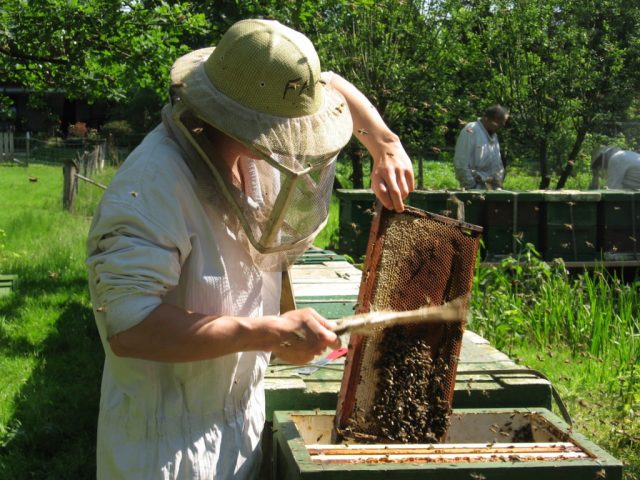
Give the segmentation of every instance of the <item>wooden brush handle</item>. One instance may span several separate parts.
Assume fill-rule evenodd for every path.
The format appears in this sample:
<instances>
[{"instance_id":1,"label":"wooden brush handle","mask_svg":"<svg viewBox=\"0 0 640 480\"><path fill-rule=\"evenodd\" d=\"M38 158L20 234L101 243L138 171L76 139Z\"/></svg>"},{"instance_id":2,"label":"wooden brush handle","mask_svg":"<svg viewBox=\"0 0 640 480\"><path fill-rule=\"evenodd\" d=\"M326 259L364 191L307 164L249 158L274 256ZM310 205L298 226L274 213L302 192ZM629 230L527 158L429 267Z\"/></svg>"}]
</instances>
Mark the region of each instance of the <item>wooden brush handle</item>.
<instances>
[{"instance_id":1,"label":"wooden brush handle","mask_svg":"<svg viewBox=\"0 0 640 480\"><path fill-rule=\"evenodd\" d=\"M466 311L465 307L466 299L462 297L444 305L423 307L414 310L404 311L384 311L364 313L342 318L333 330L338 336L348 332L366 335L387 327L398 325L436 322L459 321L464 321L466 316Z\"/></svg>"}]
</instances>

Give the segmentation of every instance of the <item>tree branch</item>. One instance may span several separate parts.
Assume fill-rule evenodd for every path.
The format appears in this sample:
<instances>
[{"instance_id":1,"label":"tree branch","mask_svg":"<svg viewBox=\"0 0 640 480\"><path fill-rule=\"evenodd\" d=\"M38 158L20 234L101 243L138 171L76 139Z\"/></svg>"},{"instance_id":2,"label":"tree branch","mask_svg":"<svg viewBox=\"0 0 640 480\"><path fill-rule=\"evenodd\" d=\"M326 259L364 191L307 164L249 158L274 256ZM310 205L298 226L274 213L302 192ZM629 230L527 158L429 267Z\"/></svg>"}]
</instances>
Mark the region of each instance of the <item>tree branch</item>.
<instances>
[{"instance_id":1,"label":"tree branch","mask_svg":"<svg viewBox=\"0 0 640 480\"><path fill-rule=\"evenodd\" d=\"M69 64L69 61L58 58L38 56L20 52L13 48L7 48L4 46L0 46L0 53L15 59L26 60L63 65Z\"/></svg>"}]
</instances>

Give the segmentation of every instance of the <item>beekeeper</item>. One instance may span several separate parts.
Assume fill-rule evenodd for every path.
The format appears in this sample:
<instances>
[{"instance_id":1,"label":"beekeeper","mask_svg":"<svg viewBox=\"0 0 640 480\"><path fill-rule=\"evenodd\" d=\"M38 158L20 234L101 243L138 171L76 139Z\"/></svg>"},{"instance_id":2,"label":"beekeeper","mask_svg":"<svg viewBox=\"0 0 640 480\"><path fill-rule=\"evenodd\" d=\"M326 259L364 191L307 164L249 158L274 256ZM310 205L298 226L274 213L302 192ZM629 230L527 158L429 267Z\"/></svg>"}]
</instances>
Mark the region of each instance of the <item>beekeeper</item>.
<instances>
[{"instance_id":1,"label":"beekeeper","mask_svg":"<svg viewBox=\"0 0 640 480\"><path fill-rule=\"evenodd\" d=\"M504 171L497 131L504 127L509 117L508 109L500 105L492 105L485 110L483 116L476 121L468 123L459 134L456 144L454 158L455 174L462 188L471 189L492 189L501 188L504 176Z\"/></svg>"},{"instance_id":2,"label":"beekeeper","mask_svg":"<svg viewBox=\"0 0 640 480\"><path fill-rule=\"evenodd\" d=\"M591 160L592 180L590 188L595 189L599 189L599 180L602 173L606 173L606 187L612 189L640 189L640 154L635 152L621 149L617 147L609 146L600 146L593 151Z\"/></svg>"},{"instance_id":3,"label":"beekeeper","mask_svg":"<svg viewBox=\"0 0 640 480\"><path fill-rule=\"evenodd\" d=\"M340 345L330 323L311 308L279 314L282 271L308 246L326 223L338 153L354 132L373 156L372 189L387 208L403 211L403 200L413 188L412 165L401 144L363 94L336 74L322 73L315 48L304 35L274 21L246 20L233 24L215 48L199 49L176 60L171 72L171 103L162 111L162 121L129 156L109 186L95 214L88 238L89 285L97 324L105 352L97 441L97 478L102 479L241 479L254 477L260 462L259 442L265 417L264 376L271 351L288 363L304 364L326 348Z\"/></svg>"}]
</instances>

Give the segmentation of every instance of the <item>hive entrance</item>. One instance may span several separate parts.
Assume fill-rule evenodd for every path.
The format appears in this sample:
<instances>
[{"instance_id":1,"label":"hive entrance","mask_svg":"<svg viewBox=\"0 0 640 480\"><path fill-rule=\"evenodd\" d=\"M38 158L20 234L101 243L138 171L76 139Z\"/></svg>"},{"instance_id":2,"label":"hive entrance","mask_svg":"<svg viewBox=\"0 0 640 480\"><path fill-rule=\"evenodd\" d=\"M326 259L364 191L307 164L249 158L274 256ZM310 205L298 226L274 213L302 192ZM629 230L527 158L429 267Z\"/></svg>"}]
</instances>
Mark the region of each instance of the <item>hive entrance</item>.
<instances>
[{"instance_id":1,"label":"hive entrance","mask_svg":"<svg viewBox=\"0 0 640 480\"><path fill-rule=\"evenodd\" d=\"M373 332L368 336L352 336L336 414L334 438L373 442L422 443L442 441L446 435L464 326L462 322L442 322L419 325L396 326ZM378 207L370 234L364 271L360 288L357 313L392 310L405 311L427 306L440 305L470 294L481 228L409 207L401 214Z\"/></svg>"}]
</instances>

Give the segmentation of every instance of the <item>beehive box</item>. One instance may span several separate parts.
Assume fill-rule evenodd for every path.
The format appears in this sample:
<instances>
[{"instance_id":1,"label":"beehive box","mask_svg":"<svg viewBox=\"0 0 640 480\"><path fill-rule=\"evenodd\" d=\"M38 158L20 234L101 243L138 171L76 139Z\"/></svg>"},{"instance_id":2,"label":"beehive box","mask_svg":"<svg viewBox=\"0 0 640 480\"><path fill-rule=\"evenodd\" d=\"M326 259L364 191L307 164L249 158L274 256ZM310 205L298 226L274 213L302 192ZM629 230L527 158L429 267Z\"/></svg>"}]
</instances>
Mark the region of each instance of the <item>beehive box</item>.
<instances>
[{"instance_id":1,"label":"beehive box","mask_svg":"<svg viewBox=\"0 0 640 480\"><path fill-rule=\"evenodd\" d=\"M442 190L416 190L411 192L407 200L407 203L417 208L433 213L453 218L455 218L455 214L452 210L449 203L451 198L457 192L453 192Z\"/></svg>"},{"instance_id":2,"label":"beehive box","mask_svg":"<svg viewBox=\"0 0 640 480\"><path fill-rule=\"evenodd\" d=\"M17 276L13 275L0 275L0 297L8 295L12 292L17 278Z\"/></svg>"},{"instance_id":3,"label":"beehive box","mask_svg":"<svg viewBox=\"0 0 640 480\"><path fill-rule=\"evenodd\" d=\"M273 478L280 480L316 479L349 480L401 479L476 480L523 480L532 479L567 480L601 479L616 480L622 478L622 463L575 431L546 409L487 409L483 410L454 410L446 443L415 445L382 444L328 444L331 433L334 411L302 411L276 412L274 417Z\"/></svg>"},{"instance_id":4,"label":"beehive box","mask_svg":"<svg viewBox=\"0 0 640 480\"><path fill-rule=\"evenodd\" d=\"M597 209L601 196L600 192L562 191L545 191L544 196L544 234L544 256L547 261L556 258L576 261L597 259L598 255L597 244Z\"/></svg>"},{"instance_id":5,"label":"beehive box","mask_svg":"<svg viewBox=\"0 0 640 480\"><path fill-rule=\"evenodd\" d=\"M485 243L488 259L498 258L519 253L525 244L530 243L540 252L542 248L542 239L540 225L544 195L540 192L519 192L502 190L500 191L490 191L485 193L486 215L486 222L483 235Z\"/></svg>"},{"instance_id":6,"label":"beehive box","mask_svg":"<svg viewBox=\"0 0 640 480\"><path fill-rule=\"evenodd\" d=\"M625 190L603 190L598 208L598 245L602 252L604 260L617 260L640 259L640 246L637 241L640 234L640 192Z\"/></svg>"},{"instance_id":7,"label":"beehive box","mask_svg":"<svg viewBox=\"0 0 640 480\"><path fill-rule=\"evenodd\" d=\"M463 191L456 191L455 194L456 198L464 204L464 218L459 218L465 222L484 227L486 224L486 195L488 192L484 190L467 190Z\"/></svg>"},{"instance_id":8,"label":"beehive box","mask_svg":"<svg viewBox=\"0 0 640 480\"><path fill-rule=\"evenodd\" d=\"M372 222L375 206L375 195L371 190L363 189L345 190L347 189L340 189L335 192L339 202L339 248L340 252L352 256L357 262L366 251L368 235Z\"/></svg>"}]
</instances>

